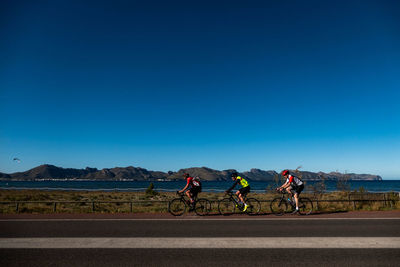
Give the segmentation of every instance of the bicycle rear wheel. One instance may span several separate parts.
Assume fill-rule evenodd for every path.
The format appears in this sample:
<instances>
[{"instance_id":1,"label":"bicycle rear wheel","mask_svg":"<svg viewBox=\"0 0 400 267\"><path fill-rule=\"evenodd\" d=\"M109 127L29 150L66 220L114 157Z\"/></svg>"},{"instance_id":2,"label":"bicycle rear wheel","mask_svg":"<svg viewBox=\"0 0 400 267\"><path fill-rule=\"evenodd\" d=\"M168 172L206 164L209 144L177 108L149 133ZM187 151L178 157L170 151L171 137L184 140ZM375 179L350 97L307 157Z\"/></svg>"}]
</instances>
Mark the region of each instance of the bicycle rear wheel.
<instances>
[{"instance_id":1,"label":"bicycle rear wheel","mask_svg":"<svg viewBox=\"0 0 400 267\"><path fill-rule=\"evenodd\" d=\"M177 216L181 216L186 210L186 204L180 198L176 198L176 199L171 200L168 205L168 210L172 215Z\"/></svg>"},{"instance_id":2,"label":"bicycle rear wheel","mask_svg":"<svg viewBox=\"0 0 400 267\"><path fill-rule=\"evenodd\" d=\"M248 204L247 211L246 209L247 214L252 215L256 215L260 212L261 208L261 204L260 203L257 199L253 198L248 198L246 201L247 206Z\"/></svg>"},{"instance_id":3,"label":"bicycle rear wheel","mask_svg":"<svg viewBox=\"0 0 400 267\"><path fill-rule=\"evenodd\" d=\"M307 198L300 198L299 201L299 213L302 215L307 215L311 214L313 209L313 205L311 200Z\"/></svg>"},{"instance_id":4,"label":"bicycle rear wheel","mask_svg":"<svg viewBox=\"0 0 400 267\"><path fill-rule=\"evenodd\" d=\"M209 200L202 198L204 199L198 199L195 204L195 213L200 216L204 216L208 214L211 210L211 202Z\"/></svg>"},{"instance_id":5,"label":"bicycle rear wheel","mask_svg":"<svg viewBox=\"0 0 400 267\"><path fill-rule=\"evenodd\" d=\"M234 214L235 210L235 203L228 198L225 198L220 201L219 201L218 205L218 209L221 215L229 215Z\"/></svg>"},{"instance_id":6,"label":"bicycle rear wheel","mask_svg":"<svg viewBox=\"0 0 400 267\"><path fill-rule=\"evenodd\" d=\"M270 205L271 211L274 215L280 216L284 214L287 210L287 205L286 201L279 197L272 200Z\"/></svg>"}]
</instances>

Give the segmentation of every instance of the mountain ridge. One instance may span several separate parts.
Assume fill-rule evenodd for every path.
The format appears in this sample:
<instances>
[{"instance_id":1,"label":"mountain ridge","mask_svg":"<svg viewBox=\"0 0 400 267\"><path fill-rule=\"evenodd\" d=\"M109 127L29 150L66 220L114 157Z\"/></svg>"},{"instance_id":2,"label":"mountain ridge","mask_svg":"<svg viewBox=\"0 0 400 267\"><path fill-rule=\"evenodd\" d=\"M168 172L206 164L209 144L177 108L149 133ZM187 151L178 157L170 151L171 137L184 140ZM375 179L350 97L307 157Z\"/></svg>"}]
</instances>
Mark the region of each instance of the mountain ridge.
<instances>
[{"instance_id":1,"label":"mountain ridge","mask_svg":"<svg viewBox=\"0 0 400 267\"><path fill-rule=\"evenodd\" d=\"M53 180L59 179L72 180L76 179L83 180L110 180L114 181L118 180L141 181L155 181L159 180L166 181L172 181L182 179L182 175L186 172L193 176L199 176L202 180L211 181L223 181L230 180L230 175L236 170L230 169L221 171L205 167L194 167L181 169L175 172L171 171L167 172L149 170L139 167L130 166L126 167L105 168L101 169L86 167L85 169L63 168L48 164L44 164L23 172L19 172L8 174L0 172L0 180ZM304 180L343 180L382 181L381 175L363 174L331 172L330 173L318 172L300 171L296 174ZM241 175L252 181L273 181L278 175L277 171L271 170L266 171L254 168L251 170L239 173Z\"/></svg>"}]
</instances>

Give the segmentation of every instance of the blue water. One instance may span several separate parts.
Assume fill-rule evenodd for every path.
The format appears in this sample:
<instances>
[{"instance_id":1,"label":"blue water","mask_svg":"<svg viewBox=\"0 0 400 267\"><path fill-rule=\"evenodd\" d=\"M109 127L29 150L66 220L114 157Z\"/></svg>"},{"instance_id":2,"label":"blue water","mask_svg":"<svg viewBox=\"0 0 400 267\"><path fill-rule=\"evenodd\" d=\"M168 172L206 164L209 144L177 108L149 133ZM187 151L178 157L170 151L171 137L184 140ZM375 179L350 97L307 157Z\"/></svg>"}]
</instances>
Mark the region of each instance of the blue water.
<instances>
[{"instance_id":1,"label":"blue water","mask_svg":"<svg viewBox=\"0 0 400 267\"><path fill-rule=\"evenodd\" d=\"M0 189L29 189L52 190L65 190L88 191L125 191L130 192L145 191L149 185L150 182L136 181L0 181ZM400 180L386 180L384 181L349 181L348 184L352 191L362 188L366 191L371 192L400 192ZM173 192L181 189L185 186L185 182L183 181L159 182L153 182L156 191ZM228 182L213 181L211 182L203 181L203 192L222 192L229 188L232 182ZM259 182L251 181L250 183L252 192L265 192L266 187L270 185L276 187L275 182ZM330 192L337 191L336 182L329 181L325 181L326 188L326 192ZM306 181L305 191L311 191L311 187L317 182Z\"/></svg>"}]
</instances>

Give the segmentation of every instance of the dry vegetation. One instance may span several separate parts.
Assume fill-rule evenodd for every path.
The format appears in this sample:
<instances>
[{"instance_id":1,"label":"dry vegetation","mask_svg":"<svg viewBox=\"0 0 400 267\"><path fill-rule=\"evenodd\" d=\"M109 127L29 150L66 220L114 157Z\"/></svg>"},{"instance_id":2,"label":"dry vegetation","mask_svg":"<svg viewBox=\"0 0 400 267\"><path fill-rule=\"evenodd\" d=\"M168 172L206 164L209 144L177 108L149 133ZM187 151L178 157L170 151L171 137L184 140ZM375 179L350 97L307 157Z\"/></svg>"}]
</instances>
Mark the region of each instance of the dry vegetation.
<instances>
[{"instance_id":1,"label":"dry vegetation","mask_svg":"<svg viewBox=\"0 0 400 267\"><path fill-rule=\"evenodd\" d=\"M29 190L0 190L0 213L17 213L16 208L16 203L20 201L38 201L35 203L18 203L18 213L54 213L54 207L57 213L89 213L93 212L93 207L95 213L126 213L131 212L138 213L149 212L154 213L167 212L168 201L175 197L175 193L162 192L158 193L153 191L147 192L115 192L93 191L51 191ZM333 212L353 210L381 210L400 209L399 193L374 194L361 192L334 192L336 193L306 194L302 194L303 197L307 197L313 200L314 208L314 212ZM278 194L268 193L263 194L259 193L252 193L248 196L259 199L262 205L261 210L262 213L270 213L269 201L278 196ZM213 212L217 212L216 200L224 198L222 193L201 193L199 197L207 198L213 202ZM363 202L359 201L353 202L353 200L364 200ZM368 201L374 199L383 201ZM101 203L103 201L112 203Z\"/></svg>"}]
</instances>

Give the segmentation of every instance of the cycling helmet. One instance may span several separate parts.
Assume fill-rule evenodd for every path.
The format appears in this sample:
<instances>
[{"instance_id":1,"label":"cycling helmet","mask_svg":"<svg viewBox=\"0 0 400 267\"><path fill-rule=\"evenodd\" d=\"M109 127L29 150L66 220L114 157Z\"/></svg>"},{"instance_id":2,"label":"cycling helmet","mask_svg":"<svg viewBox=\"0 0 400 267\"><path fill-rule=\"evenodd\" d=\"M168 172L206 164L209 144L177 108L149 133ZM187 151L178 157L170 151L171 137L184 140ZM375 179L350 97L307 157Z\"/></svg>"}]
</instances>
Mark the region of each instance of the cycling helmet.
<instances>
[{"instance_id":1,"label":"cycling helmet","mask_svg":"<svg viewBox=\"0 0 400 267\"><path fill-rule=\"evenodd\" d=\"M183 176L184 178L188 178L190 175L188 173L184 173Z\"/></svg>"},{"instance_id":2,"label":"cycling helmet","mask_svg":"<svg viewBox=\"0 0 400 267\"><path fill-rule=\"evenodd\" d=\"M283 170L281 173L282 176L288 175L289 173L289 171L287 170Z\"/></svg>"},{"instance_id":3,"label":"cycling helmet","mask_svg":"<svg viewBox=\"0 0 400 267\"><path fill-rule=\"evenodd\" d=\"M233 172L231 175L231 177L237 177L238 175L238 173L237 172Z\"/></svg>"}]
</instances>

